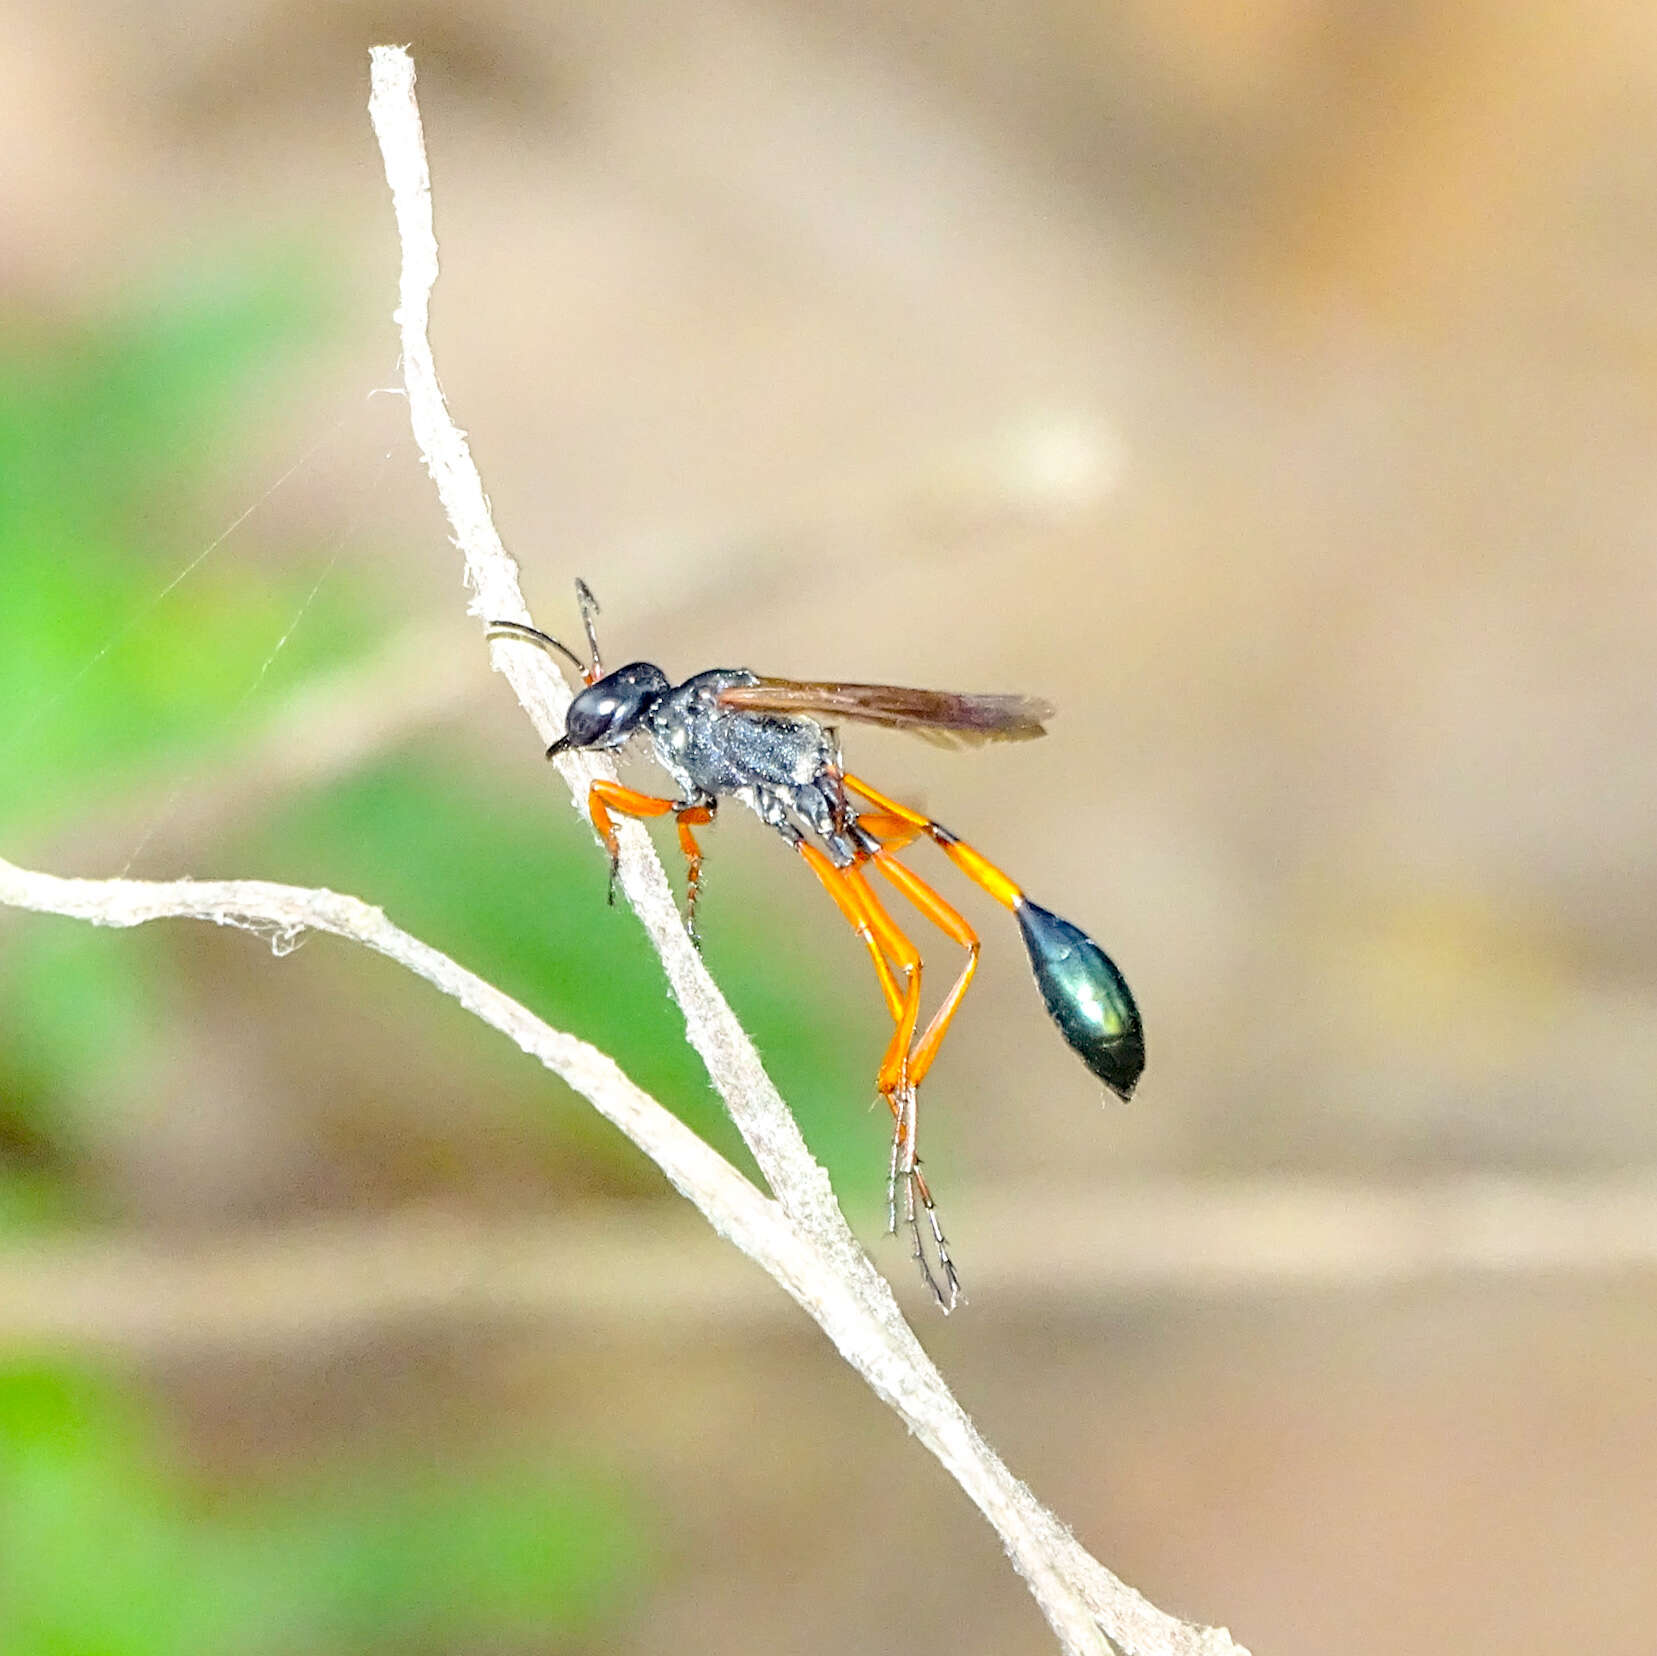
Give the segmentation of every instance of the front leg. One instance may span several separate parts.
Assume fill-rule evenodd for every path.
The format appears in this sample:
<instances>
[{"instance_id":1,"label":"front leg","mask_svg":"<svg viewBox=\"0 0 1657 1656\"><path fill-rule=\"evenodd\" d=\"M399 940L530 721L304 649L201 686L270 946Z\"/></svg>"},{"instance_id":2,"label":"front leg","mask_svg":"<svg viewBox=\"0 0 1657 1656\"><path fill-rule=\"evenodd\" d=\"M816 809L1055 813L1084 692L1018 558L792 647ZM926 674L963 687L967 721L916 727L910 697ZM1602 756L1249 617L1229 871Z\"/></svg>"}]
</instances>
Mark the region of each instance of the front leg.
<instances>
[{"instance_id":1,"label":"front leg","mask_svg":"<svg viewBox=\"0 0 1657 1656\"><path fill-rule=\"evenodd\" d=\"M686 927L692 941L700 953L701 939L696 920L696 912L701 883L703 858L699 844L692 830L693 826L710 824L714 819L718 802L711 800L705 804L689 804L676 807L675 813L681 849L686 859L687 877Z\"/></svg>"},{"instance_id":2,"label":"front leg","mask_svg":"<svg viewBox=\"0 0 1657 1656\"><path fill-rule=\"evenodd\" d=\"M619 848L612 813L643 819L671 814L676 817L680 844L687 862L687 895L686 928L693 942L700 950L700 940L696 925L696 905L701 883L702 854L691 827L713 822L717 801L677 800L643 794L622 784L601 779L592 784L589 794L589 814L610 856L609 902L613 907L615 883L619 867Z\"/></svg>"},{"instance_id":3,"label":"front leg","mask_svg":"<svg viewBox=\"0 0 1657 1656\"><path fill-rule=\"evenodd\" d=\"M682 808L683 802L645 794L618 783L599 778L591 784L588 803L591 819L609 854L610 868L607 900L613 907L616 880L619 870L620 849L611 812L639 819L655 817L672 813Z\"/></svg>"}]
</instances>

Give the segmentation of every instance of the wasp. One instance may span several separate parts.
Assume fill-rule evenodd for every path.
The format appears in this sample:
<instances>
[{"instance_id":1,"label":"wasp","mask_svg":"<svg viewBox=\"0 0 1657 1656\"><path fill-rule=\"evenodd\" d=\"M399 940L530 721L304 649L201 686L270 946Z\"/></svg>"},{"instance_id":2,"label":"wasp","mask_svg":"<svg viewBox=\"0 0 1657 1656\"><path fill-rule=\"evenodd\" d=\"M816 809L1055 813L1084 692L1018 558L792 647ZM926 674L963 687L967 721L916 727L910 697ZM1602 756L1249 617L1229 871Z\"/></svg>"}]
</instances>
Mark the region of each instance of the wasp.
<instances>
[{"instance_id":1,"label":"wasp","mask_svg":"<svg viewBox=\"0 0 1657 1656\"><path fill-rule=\"evenodd\" d=\"M917 1090L933 1063L978 967L980 939L959 911L898 857L916 839L928 838L961 873L1015 915L1044 1004L1058 1030L1095 1076L1126 1101L1146 1062L1142 1021L1125 979L1107 954L1083 930L1033 901L1011 878L942 824L878 791L843 767L837 728L843 720L905 730L948 747L1043 737L1051 704L1020 695L943 692L874 684L797 681L763 676L744 668L714 668L674 685L659 666L641 660L605 673L596 636L597 603L584 582L576 582L589 653L586 661L557 639L523 622L490 622L487 636L522 640L571 663L584 685L567 709L565 733L546 750L549 759L567 750L611 750L641 735L678 790L672 796L648 794L603 778L592 783L587 804L593 824L610 855L610 902L620 862L615 817L673 817L687 868L686 927L699 946L696 912L704 862L695 830L713 822L721 799L731 797L752 810L791 846L821 883L870 955L894 1029L874 1082L894 1121L888 1181L888 1229L895 1233L901 1186L904 1215L924 1281L945 1313L961 1298L958 1275L917 1153ZM921 1026L922 955L877 895L871 871L965 952L956 977L931 1018ZM935 1273L922 1244L916 1199L928 1225L938 1266Z\"/></svg>"}]
</instances>

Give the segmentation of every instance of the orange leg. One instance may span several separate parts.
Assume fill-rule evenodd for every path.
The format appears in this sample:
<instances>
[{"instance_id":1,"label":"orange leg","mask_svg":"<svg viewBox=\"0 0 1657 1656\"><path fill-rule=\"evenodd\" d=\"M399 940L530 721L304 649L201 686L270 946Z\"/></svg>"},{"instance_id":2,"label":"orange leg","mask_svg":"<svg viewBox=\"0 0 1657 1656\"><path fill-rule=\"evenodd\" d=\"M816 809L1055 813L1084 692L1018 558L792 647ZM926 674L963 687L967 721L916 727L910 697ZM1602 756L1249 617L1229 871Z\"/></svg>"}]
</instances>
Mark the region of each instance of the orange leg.
<instances>
[{"instance_id":1,"label":"orange leg","mask_svg":"<svg viewBox=\"0 0 1657 1656\"><path fill-rule=\"evenodd\" d=\"M646 794L601 778L592 784L589 794L589 814L611 858L608 899L612 906L619 863L619 847L612 813L643 819L673 814L677 820L681 848L687 860L687 931L700 948L695 922L695 908L700 886L702 855L690 825L712 822L714 809Z\"/></svg>"},{"instance_id":2,"label":"orange leg","mask_svg":"<svg viewBox=\"0 0 1657 1656\"><path fill-rule=\"evenodd\" d=\"M871 859L883 875L946 934L969 951L961 974L909 1056L909 1078L917 1087L929 1068L975 972L980 946L978 937L959 912L944 900L936 891L892 854L928 829L929 821L916 812L880 812L858 816L858 826L885 843ZM853 783L867 797L869 792Z\"/></svg>"},{"instance_id":3,"label":"orange leg","mask_svg":"<svg viewBox=\"0 0 1657 1656\"><path fill-rule=\"evenodd\" d=\"M893 1115L894 1131L888 1186L889 1231L897 1228L896 1186L901 1177L905 1191L905 1219L914 1239L914 1252L925 1281L946 1313L960 1298L960 1284L935 1207L917 1159L917 1055L927 1068L976 965L977 940L959 917L883 847L875 860L884 875L924 912L971 949L967 967L917 1045L914 1035L918 1021L922 965L920 953L890 917L857 866L838 868L817 848L802 840L799 851L868 948L896 1029L877 1076L877 1088ZM923 1250L914 1200L917 1194L925 1211L946 1287L940 1287Z\"/></svg>"},{"instance_id":4,"label":"orange leg","mask_svg":"<svg viewBox=\"0 0 1657 1656\"><path fill-rule=\"evenodd\" d=\"M906 1079L904 1062L918 1022L921 962L919 952L890 919L866 881L855 868L837 868L819 848L801 840L797 848L868 949L896 1030L877 1077L877 1087L897 1114L894 1097Z\"/></svg>"},{"instance_id":5,"label":"orange leg","mask_svg":"<svg viewBox=\"0 0 1657 1656\"><path fill-rule=\"evenodd\" d=\"M823 852L803 840L797 848L870 952L896 1030L877 1074L877 1089L887 1102L901 1131L906 1131L909 1113L900 1096L911 1088L906 1061L918 1022L920 989L921 958L915 946L895 924L856 867L837 868Z\"/></svg>"},{"instance_id":6,"label":"orange leg","mask_svg":"<svg viewBox=\"0 0 1657 1656\"><path fill-rule=\"evenodd\" d=\"M617 782L600 779L592 783L589 794L589 814L610 856L609 902L613 907L615 884L619 868L620 849L611 812L642 819L671 814L679 802L642 793Z\"/></svg>"},{"instance_id":7,"label":"orange leg","mask_svg":"<svg viewBox=\"0 0 1657 1656\"><path fill-rule=\"evenodd\" d=\"M893 921L862 873L854 866L841 871L840 878L855 895L869 921L885 956L894 963L905 987L893 1037L877 1075L877 1087L889 1100L902 1090L912 1090L913 1080L909 1072L908 1060L919 1018L923 964L919 949Z\"/></svg>"},{"instance_id":8,"label":"orange leg","mask_svg":"<svg viewBox=\"0 0 1657 1656\"><path fill-rule=\"evenodd\" d=\"M976 971L980 949L979 938L963 917L920 877L898 860L886 846L872 858L878 871L923 914L968 952L959 976L909 1055L908 1073L911 1084L918 1086L930 1067Z\"/></svg>"},{"instance_id":9,"label":"orange leg","mask_svg":"<svg viewBox=\"0 0 1657 1656\"><path fill-rule=\"evenodd\" d=\"M950 1290L949 1302L937 1297L947 1310L959 1295L959 1283L936 1212L935 1204L915 1154L918 1131L918 1087L933 1061L976 970L980 947L978 937L962 916L917 875L893 855L890 846L884 846L873 858L876 867L913 905L968 951L965 963L953 986L908 1055L909 1125L907 1154L900 1165L898 1142L894 1139L893 1180L900 1171L906 1176L907 1215L924 1275L928 1275L913 1212L913 1193L920 1196Z\"/></svg>"},{"instance_id":10,"label":"orange leg","mask_svg":"<svg viewBox=\"0 0 1657 1656\"><path fill-rule=\"evenodd\" d=\"M910 898L911 902L956 940L974 951L965 972L968 981L976 964L978 940L958 914L891 854L902 849L921 833L921 827L894 815L871 813L858 816L858 827L884 843L881 849L872 859L890 882ZM911 1052L909 1070L911 1082L918 1084L930 1062L949 1017L941 1013L943 1025L935 1015L917 1050L925 1053L920 1069L916 1069L916 1052ZM946 1001L949 1014L964 992L965 983L957 983Z\"/></svg>"},{"instance_id":11,"label":"orange leg","mask_svg":"<svg viewBox=\"0 0 1657 1656\"><path fill-rule=\"evenodd\" d=\"M675 815L681 849L686 859L687 871L687 891L686 920L687 930L693 942L700 950L701 942L696 922L697 901L700 893L703 859L699 844L692 830L693 825L705 825L714 821L714 808L707 806L688 806L676 810Z\"/></svg>"}]
</instances>

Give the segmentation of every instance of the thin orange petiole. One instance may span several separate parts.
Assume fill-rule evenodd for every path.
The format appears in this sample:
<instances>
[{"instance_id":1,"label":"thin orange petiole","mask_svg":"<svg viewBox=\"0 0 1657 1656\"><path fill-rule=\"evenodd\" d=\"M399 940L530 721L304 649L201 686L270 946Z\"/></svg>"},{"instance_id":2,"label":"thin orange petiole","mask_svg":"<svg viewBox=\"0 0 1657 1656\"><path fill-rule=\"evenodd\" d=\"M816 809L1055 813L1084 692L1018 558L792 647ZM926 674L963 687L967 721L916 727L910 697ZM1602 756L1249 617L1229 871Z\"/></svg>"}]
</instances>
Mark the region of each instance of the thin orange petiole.
<instances>
[{"instance_id":1,"label":"thin orange petiole","mask_svg":"<svg viewBox=\"0 0 1657 1656\"><path fill-rule=\"evenodd\" d=\"M843 778L846 787L876 807L879 816L894 818L931 838L960 870L1006 908L1016 909L1024 894L1014 881L951 831L935 821L887 797L848 773Z\"/></svg>"}]
</instances>

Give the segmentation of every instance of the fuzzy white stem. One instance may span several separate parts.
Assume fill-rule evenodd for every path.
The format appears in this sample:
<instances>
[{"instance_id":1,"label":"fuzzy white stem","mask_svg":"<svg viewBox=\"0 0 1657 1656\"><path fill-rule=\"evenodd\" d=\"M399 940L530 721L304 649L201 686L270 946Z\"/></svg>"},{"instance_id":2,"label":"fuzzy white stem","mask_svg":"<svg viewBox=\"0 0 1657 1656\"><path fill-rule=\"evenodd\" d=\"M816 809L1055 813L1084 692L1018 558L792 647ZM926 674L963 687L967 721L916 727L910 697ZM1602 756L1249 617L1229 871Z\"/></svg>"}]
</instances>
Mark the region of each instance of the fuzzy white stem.
<instances>
[{"instance_id":1,"label":"fuzzy white stem","mask_svg":"<svg viewBox=\"0 0 1657 1656\"><path fill-rule=\"evenodd\" d=\"M994 1525L1067 1652L1105 1652L1113 1645L1136 1656L1214 1656L1238 1650L1223 1631L1199 1628L1163 1614L1094 1561L985 1444L900 1314L896 1300L847 1227L828 1182L743 1031L687 939L667 881L641 829L623 834L622 886L658 950L693 1044L808 1257L825 1268L807 1283L778 1275L846 1357L943 1463ZM485 619L528 619L514 561L501 544L464 437L449 415L437 377L428 335L430 295L438 270L429 173L410 57L402 48L372 49L370 115L380 146L404 253L397 313L412 426L444 505L474 593L472 610ZM561 734L570 692L541 653L497 641L492 654L547 742ZM590 781L609 767L584 755L559 760L578 809L584 809Z\"/></svg>"}]
</instances>

